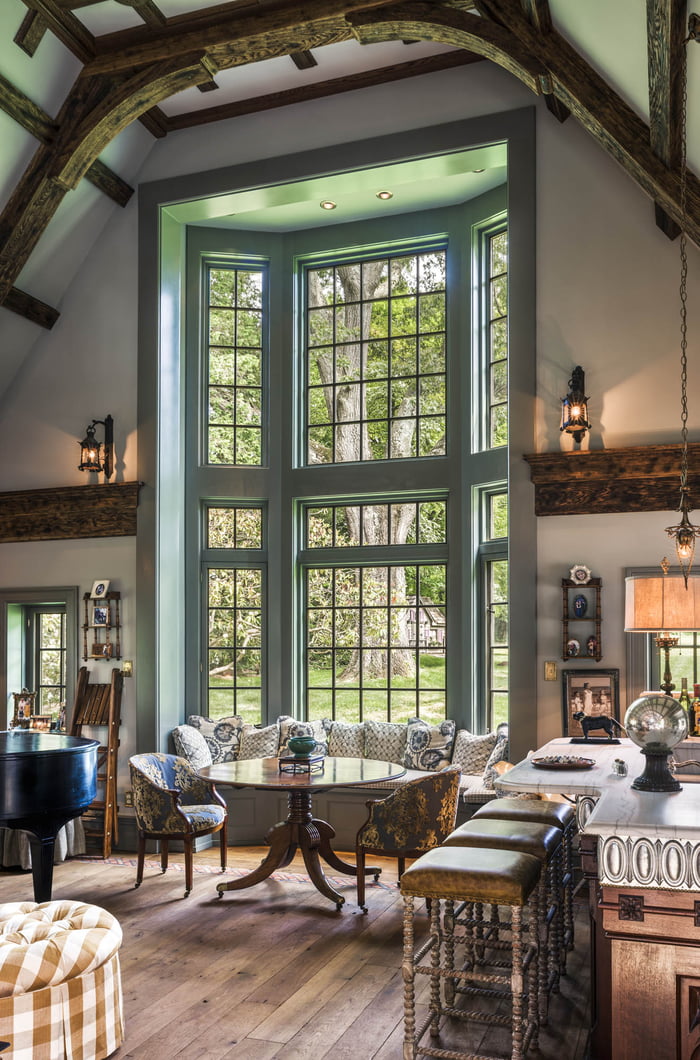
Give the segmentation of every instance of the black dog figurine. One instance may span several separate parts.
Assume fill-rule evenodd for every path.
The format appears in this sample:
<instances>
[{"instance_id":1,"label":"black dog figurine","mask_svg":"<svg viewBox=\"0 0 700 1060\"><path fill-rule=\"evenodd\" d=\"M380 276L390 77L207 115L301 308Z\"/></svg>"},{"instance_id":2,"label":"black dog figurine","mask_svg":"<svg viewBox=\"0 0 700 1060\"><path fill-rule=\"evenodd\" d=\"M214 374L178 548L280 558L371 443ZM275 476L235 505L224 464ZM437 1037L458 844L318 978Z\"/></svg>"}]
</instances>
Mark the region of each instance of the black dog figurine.
<instances>
[{"instance_id":1,"label":"black dog figurine","mask_svg":"<svg viewBox=\"0 0 700 1060\"><path fill-rule=\"evenodd\" d=\"M615 729L619 730L622 735L625 736L625 728L616 720L606 715L594 716L588 716L582 711L577 711L571 717L580 723L586 741L591 730L602 729L607 733L608 739L611 740L615 738Z\"/></svg>"}]
</instances>

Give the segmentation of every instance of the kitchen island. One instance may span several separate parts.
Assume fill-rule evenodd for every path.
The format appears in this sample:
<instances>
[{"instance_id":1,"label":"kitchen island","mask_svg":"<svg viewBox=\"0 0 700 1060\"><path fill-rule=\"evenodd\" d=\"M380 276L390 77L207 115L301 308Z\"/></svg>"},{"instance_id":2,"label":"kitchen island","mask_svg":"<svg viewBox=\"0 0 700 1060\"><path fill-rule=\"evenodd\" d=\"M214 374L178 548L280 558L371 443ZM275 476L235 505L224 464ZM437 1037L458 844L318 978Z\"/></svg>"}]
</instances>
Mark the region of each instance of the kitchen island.
<instances>
[{"instance_id":1,"label":"kitchen island","mask_svg":"<svg viewBox=\"0 0 700 1060\"><path fill-rule=\"evenodd\" d=\"M576 798L582 866L588 880L593 988L591 1060L700 1060L700 768L678 769L681 791L668 793L637 791L631 784L644 770L645 760L637 746L626 738L615 744L575 744L564 738L551 741L498 779L497 785L503 795L526 791ZM532 759L581 755L594 761L588 769L540 769ZM677 746L674 756L678 762L700 758L700 740L689 740ZM616 772L615 759L628 769L625 776Z\"/></svg>"}]
</instances>

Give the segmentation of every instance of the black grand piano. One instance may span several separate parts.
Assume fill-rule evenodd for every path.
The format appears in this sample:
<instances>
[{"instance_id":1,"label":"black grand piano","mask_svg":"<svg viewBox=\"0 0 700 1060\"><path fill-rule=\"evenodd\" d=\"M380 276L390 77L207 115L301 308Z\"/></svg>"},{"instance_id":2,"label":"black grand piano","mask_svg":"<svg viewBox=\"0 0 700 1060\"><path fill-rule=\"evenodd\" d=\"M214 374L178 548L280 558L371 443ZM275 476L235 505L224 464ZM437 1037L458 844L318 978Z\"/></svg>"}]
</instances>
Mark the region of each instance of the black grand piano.
<instances>
[{"instance_id":1,"label":"black grand piano","mask_svg":"<svg viewBox=\"0 0 700 1060\"><path fill-rule=\"evenodd\" d=\"M38 903L51 899L55 839L60 829L70 820L81 815L95 798L97 781L97 757L98 741L64 734L15 729L11 731L0 731L0 825L27 832L31 851L34 897Z\"/></svg>"}]
</instances>

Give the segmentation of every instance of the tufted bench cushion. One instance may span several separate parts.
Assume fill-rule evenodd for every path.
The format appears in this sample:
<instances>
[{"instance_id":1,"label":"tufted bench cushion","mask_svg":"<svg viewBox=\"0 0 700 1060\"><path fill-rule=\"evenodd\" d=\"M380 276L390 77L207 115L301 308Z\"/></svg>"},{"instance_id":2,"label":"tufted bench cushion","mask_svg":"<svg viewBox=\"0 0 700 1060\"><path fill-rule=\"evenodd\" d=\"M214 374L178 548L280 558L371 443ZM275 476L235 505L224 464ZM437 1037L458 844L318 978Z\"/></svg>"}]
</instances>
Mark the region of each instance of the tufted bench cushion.
<instances>
[{"instance_id":1,"label":"tufted bench cushion","mask_svg":"<svg viewBox=\"0 0 700 1060\"><path fill-rule=\"evenodd\" d=\"M74 901L53 901L42 903L25 902L0 904L0 1046L7 1042L12 1060L64 1060L101 1060L115 1051L123 1040L122 998L118 950L122 940L121 926L110 913L96 906Z\"/></svg>"}]
</instances>

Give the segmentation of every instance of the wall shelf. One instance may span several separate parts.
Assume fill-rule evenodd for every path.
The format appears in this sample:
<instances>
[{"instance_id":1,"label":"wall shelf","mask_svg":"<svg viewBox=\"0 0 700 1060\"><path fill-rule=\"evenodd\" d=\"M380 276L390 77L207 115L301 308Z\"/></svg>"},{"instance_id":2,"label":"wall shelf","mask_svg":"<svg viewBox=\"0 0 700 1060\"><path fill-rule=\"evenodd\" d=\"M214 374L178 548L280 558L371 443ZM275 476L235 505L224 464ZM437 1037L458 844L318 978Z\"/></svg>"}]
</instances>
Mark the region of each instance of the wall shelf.
<instances>
[{"instance_id":1,"label":"wall shelf","mask_svg":"<svg viewBox=\"0 0 700 1060\"><path fill-rule=\"evenodd\" d=\"M602 657L602 642L601 638L602 616L601 604L602 582L600 578L591 578L584 585L567 578L562 578L562 659L568 661L579 659L592 659L599 662ZM584 598L586 603L584 612L580 617L576 615L575 602L579 596ZM578 650L573 651L572 646L575 642L579 645ZM593 637L595 644L589 643Z\"/></svg>"},{"instance_id":2,"label":"wall shelf","mask_svg":"<svg viewBox=\"0 0 700 1060\"><path fill-rule=\"evenodd\" d=\"M92 597L88 591L84 595L83 652L83 661L90 659L107 661L121 659L121 649L120 632L121 628L120 609L120 592L110 591L103 597Z\"/></svg>"}]
</instances>

